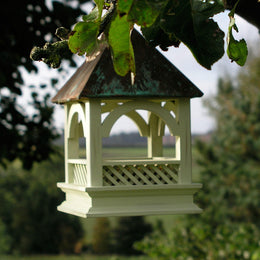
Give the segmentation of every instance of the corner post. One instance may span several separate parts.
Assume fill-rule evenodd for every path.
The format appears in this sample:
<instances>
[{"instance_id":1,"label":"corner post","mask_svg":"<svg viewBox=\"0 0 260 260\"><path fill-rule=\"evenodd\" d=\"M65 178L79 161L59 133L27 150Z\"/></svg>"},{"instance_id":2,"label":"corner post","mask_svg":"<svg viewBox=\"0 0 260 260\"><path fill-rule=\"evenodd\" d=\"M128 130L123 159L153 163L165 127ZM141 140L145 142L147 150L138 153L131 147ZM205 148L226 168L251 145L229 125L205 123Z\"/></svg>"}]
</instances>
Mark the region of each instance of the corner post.
<instances>
[{"instance_id":1,"label":"corner post","mask_svg":"<svg viewBox=\"0 0 260 260\"><path fill-rule=\"evenodd\" d=\"M87 158L87 184L89 187L98 186L103 186L102 171L102 146L101 123L101 105L100 100L96 99L88 99L85 104L85 110L87 126L86 148Z\"/></svg>"},{"instance_id":2,"label":"corner post","mask_svg":"<svg viewBox=\"0 0 260 260\"><path fill-rule=\"evenodd\" d=\"M181 98L178 102L178 119L180 127L180 136L176 136L176 159L180 160L180 164L179 183L186 184L188 184L192 182L192 164L191 143L191 139L190 106L190 99L188 98Z\"/></svg>"},{"instance_id":3,"label":"corner post","mask_svg":"<svg viewBox=\"0 0 260 260\"><path fill-rule=\"evenodd\" d=\"M65 182L68 183L69 183L69 165L68 161L69 157L68 151L69 141L68 139L69 133L68 134L69 129L68 124L68 120L69 108L70 106L67 102L64 106L64 114L65 118L64 123L64 146L65 162Z\"/></svg>"}]
</instances>

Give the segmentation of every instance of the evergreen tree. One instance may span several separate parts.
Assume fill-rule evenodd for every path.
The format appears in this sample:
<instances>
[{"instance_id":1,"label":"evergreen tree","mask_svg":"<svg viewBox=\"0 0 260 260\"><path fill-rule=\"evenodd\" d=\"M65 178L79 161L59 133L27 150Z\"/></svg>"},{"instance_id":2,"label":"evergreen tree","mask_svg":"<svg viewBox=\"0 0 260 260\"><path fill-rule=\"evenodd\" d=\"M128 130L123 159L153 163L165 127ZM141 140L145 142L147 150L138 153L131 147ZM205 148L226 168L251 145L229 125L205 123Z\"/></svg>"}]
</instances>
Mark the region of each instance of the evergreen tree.
<instances>
[{"instance_id":1,"label":"evergreen tree","mask_svg":"<svg viewBox=\"0 0 260 260\"><path fill-rule=\"evenodd\" d=\"M148 234L152 231L152 226L148 223L146 222L144 217L140 216L136 217L120 217L116 226L114 230L113 231L114 245L114 249L116 254L125 255L137 255L142 253L134 248L134 243L141 240Z\"/></svg>"},{"instance_id":2,"label":"evergreen tree","mask_svg":"<svg viewBox=\"0 0 260 260\"><path fill-rule=\"evenodd\" d=\"M197 148L200 153L199 161L201 172L201 178L204 186L202 191L198 194L197 199L204 211L200 216L186 216L183 220L181 225L176 227L170 235L164 238L157 233L153 238L144 242L138 246L151 255L159 256L159 259L201 259L250 259L255 260L260 258L259 242L260 238L260 119L260 55L250 61L246 69L239 73L237 82L228 76L219 81L218 92L216 96L208 101L208 106L216 121L216 128L209 143L198 142Z\"/></svg>"}]
</instances>

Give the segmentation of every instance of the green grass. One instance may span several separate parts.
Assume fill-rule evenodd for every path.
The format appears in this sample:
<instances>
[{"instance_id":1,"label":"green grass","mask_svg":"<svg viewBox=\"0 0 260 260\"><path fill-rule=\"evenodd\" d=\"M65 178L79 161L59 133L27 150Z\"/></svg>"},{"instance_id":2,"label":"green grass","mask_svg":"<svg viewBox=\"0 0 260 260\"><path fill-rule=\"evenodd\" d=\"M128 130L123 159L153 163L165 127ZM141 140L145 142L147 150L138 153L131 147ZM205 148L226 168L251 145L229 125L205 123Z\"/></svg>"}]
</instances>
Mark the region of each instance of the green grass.
<instances>
[{"instance_id":1,"label":"green grass","mask_svg":"<svg viewBox=\"0 0 260 260\"><path fill-rule=\"evenodd\" d=\"M142 157L147 157L147 148L145 147L104 147L103 150L103 157L115 158L117 157L122 158L127 157L125 158ZM166 157L174 157L175 153L175 152L174 148L168 147L164 147L163 152L163 156ZM82 149L80 151L80 157L83 158L85 157L85 151L86 150Z\"/></svg>"},{"instance_id":2,"label":"green grass","mask_svg":"<svg viewBox=\"0 0 260 260\"><path fill-rule=\"evenodd\" d=\"M147 155L147 148L145 147L104 147L103 150L103 156L106 157L146 157ZM174 155L175 152L173 148L169 147L165 147L163 150L163 156L167 157L171 156L175 156Z\"/></svg>"}]
</instances>

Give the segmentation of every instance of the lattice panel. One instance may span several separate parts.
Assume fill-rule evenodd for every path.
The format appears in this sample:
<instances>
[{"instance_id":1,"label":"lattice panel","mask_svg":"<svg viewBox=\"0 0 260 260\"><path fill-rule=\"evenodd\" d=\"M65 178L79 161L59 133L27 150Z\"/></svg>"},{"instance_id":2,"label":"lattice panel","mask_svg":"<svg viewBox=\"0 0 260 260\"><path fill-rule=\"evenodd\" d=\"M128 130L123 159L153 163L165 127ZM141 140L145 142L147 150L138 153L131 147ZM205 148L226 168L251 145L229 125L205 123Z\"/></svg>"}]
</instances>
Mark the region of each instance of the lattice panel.
<instances>
[{"instance_id":1,"label":"lattice panel","mask_svg":"<svg viewBox=\"0 0 260 260\"><path fill-rule=\"evenodd\" d=\"M87 169L85 164L73 164L73 184L75 184L85 186L87 185Z\"/></svg>"},{"instance_id":2,"label":"lattice panel","mask_svg":"<svg viewBox=\"0 0 260 260\"><path fill-rule=\"evenodd\" d=\"M178 177L179 165L173 164L162 164L158 165L123 165L107 166L103 166L103 185L106 186L131 185L147 185L170 184L174 184L178 183Z\"/></svg>"}]
</instances>

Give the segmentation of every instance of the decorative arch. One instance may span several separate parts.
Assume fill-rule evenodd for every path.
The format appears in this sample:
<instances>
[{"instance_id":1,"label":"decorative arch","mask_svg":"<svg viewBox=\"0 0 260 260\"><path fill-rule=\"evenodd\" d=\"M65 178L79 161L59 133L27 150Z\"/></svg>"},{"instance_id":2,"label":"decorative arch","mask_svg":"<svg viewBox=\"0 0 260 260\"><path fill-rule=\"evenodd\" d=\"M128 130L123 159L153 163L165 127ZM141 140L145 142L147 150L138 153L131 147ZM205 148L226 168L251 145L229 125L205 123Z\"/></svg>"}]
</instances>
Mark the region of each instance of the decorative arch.
<instances>
[{"instance_id":1,"label":"decorative arch","mask_svg":"<svg viewBox=\"0 0 260 260\"><path fill-rule=\"evenodd\" d=\"M68 118L68 136L69 138L73 137L74 134L78 123L78 117L82 123L83 133L84 137L86 137L87 136L86 121L85 117L84 108L82 104L73 104L70 109L69 111Z\"/></svg>"},{"instance_id":2,"label":"decorative arch","mask_svg":"<svg viewBox=\"0 0 260 260\"><path fill-rule=\"evenodd\" d=\"M157 134L158 136L162 136L164 135L165 125L164 121L159 117L155 114L154 113L150 113L150 114L148 118L148 122L150 126L156 127Z\"/></svg>"},{"instance_id":3,"label":"decorative arch","mask_svg":"<svg viewBox=\"0 0 260 260\"><path fill-rule=\"evenodd\" d=\"M115 122L123 115L131 116L131 112L136 112L132 110L134 110L138 109L145 110L149 111L153 113L163 120L164 122L168 127L172 135L178 135L179 131L179 126L176 121L174 117L171 115L170 111L163 108L158 104L153 102L147 101L131 101L126 103L115 108L105 119L102 125L102 132L104 137L109 136L111 130ZM147 131L146 129L148 135L148 126L144 120L143 118L139 121L134 118L134 121L137 125L139 129L142 128L143 130L142 126L146 125Z\"/></svg>"},{"instance_id":4,"label":"decorative arch","mask_svg":"<svg viewBox=\"0 0 260 260\"><path fill-rule=\"evenodd\" d=\"M125 115L135 123L138 129L140 136L148 136L149 134L149 126L140 114L135 111L131 111L126 114ZM109 103L105 105L103 105L101 109L102 113L105 113L110 112L113 110L117 107L122 106L115 102L113 103ZM104 137L106 137L105 135Z\"/></svg>"}]
</instances>

